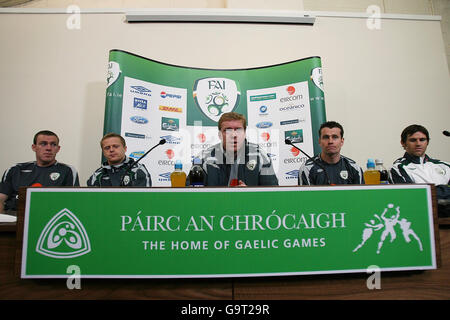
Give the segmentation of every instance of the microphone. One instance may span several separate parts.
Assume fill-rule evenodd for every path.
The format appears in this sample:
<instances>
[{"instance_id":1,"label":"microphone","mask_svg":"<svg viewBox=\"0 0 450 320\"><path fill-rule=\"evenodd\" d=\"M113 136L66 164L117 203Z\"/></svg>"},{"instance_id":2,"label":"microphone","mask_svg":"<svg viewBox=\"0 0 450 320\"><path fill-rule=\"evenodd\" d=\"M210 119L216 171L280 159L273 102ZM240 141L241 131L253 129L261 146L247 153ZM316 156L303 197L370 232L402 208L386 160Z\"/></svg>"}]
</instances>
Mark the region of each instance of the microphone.
<instances>
[{"instance_id":1,"label":"microphone","mask_svg":"<svg viewBox=\"0 0 450 320\"><path fill-rule=\"evenodd\" d=\"M121 182L120 185L123 186L124 186L124 179L126 175L133 167L137 165L137 163L145 157L149 153L154 149L160 145L162 145L166 143L166 139L161 139L158 144L157 144L150 149L136 161L134 161L131 165L130 163L124 171L124 173L121 178Z\"/></svg>"},{"instance_id":2,"label":"microphone","mask_svg":"<svg viewBox=\"0 0 450 320\"><path fill-rule=\"evenodd\" d=\"M305 155L305 156L316 164L324 171L329 185L335 185L333 184L332 184L327 172L324 166L320 163L316 161L302 150L296 146L295 146L291 140L286 138L285 140L285 144L293 146L295 148ZM300 172L299 173L300 175Z\"/></svg>"},{"instance_id":3,"label":"microphone","mask_svg":"<svg viewBox=\"0 0 450 320\"><path fill-rule=\"evenodd\" d=\"M446 130L445 130L442 132L445 136L450 137L450 132Z\"/></svg>"}]
</instances>

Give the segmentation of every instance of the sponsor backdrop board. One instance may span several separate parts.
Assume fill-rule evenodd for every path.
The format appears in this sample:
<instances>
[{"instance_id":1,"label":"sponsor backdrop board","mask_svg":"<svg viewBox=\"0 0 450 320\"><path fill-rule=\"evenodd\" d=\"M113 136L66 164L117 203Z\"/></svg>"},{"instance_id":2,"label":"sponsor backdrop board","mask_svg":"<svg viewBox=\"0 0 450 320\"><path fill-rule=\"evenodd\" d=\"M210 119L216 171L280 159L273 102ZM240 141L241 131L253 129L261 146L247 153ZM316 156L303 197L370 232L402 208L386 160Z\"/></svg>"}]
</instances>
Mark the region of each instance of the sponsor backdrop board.
<instances>
[{"instance_id":1,"label":"sponsor backdrop board","mask_svg":"<svg viewBox=\"0 0 450 320\"><path fill-rule=\"evenodd\" d=\"M28 188L25 209L22 269L22 278L67 277L68 266L76 266L83 277L99 278L106 277L142 278L199 277L230 277L291 275L364 272L371 266L376 266L385 271L436 269L432 206L430 186L424 185L398 186L281 187L275 188L185 188L179 189L157 188L140 189L88 188Z\"/></svg>"},{"instance_id":2,"label":"sponsor backdrop board","mask_svg":"<svg viewBox=\"0 0 450 320\"><path fill-rule=\"evenodd\" d=\"M325 121L325 112L321 61L320 57L312 57L277 65L250 69L222 70L191 68L165 64L119 50L110 50L105 112L104 133L115 132L125 137L128 146L127 155L137 159L163 138L168 142L164 145L157 148L146 158L142 160L151 174L153 186L170 186L169 174L173 171L175 160L183 161L183 170L188 172L194 156L200 155L203 150L219 142L217 123L223 113L234 111L245 115L248 121L247 138L250 142L257 143L266 151L273 161L280 185L296 185L299 166L307 159L300 152L284 143L285 138L289 138L310 155L320 152L317 141L319 125Z\"/></svg>"}]
</instances>

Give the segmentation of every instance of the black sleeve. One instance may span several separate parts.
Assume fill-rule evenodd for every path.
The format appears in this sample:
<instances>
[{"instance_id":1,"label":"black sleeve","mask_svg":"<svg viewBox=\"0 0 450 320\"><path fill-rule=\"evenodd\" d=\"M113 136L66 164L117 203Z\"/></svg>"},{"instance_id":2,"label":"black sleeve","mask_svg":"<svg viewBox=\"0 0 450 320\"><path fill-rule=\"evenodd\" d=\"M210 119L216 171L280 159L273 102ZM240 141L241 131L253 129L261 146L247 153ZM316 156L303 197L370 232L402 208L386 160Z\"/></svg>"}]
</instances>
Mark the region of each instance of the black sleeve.
<instances>
[{"instance_id":1,"label":"black sleeve","mask_svg":"<svg viewBox=\"0 0 450 320\"><path fill-rule=\"evenodd\" d=\"M268 162L262 164L261 172L265 173L267 174L264 174L260 173L259 175L258 184L264 186L278 186L279 184L278 179L274 171L272 161L266 156L268 160Z\"/></svg>"},{"instance_id":2,"label":"black sleeve","mask_svg":"<svg viewBox=\"0 0 450 320\"><path fill-rule=\"evenodd\" d=\"M140 164L138 169L136 172L136 178L134 182L133 181L133 186L147 187L151 187L152 185L151 177L145 166L146 165Z\"/></svg>"},{"instance_id":3,"label":"black sleeve","mask_svg":"<svg viewBox=\"0 0 450 320\"><path fill-rule=\"evenodd\" d=\"M73 186L78 186L76 187L80 186L78 174L76 174L76 176L75 181Z\"/></svg>"},{"instance_id":4,"label":"black sleeve","mask_svg":"<svg viewBox=\"0 0 450 320\"><path fill-rule=\"evenodd\" d=\"M391 167L390 173L391 179L394 184L399 183L414 183L407 173L406 172L402 167L398 166L397 169L393 167L392 169Z\"/></svg>"},{"instance_id":5,"label":"black sleeve","mask_svg":"<svg viewBox=\"0 0 450 320\"><path fill-rule=\"evenodd\" d=\"M70 169L66 177L65 186L79 186L79 179L78 174L77 172ZM75 177L73 176L75 173Z\"/></svg>"},{"instance_id":6,"label":"black sleeve","mask_svg":"<svg viewBox=\"0 0 450 320\"><path fill-rule=\"evenodd\" d=\"M300 167L298 175L298 185L310 185L310 182L307 175L311 172L306 170L306 165L305 163Z\"/></svg>"},{"instance_id":7,"label":"black sleeve","mask_svg":"<svg viewBox=\"0 0 450 320\"><path fill-rule=\"evenodd\" d=\"M0 183L0 193L10 196L14 191L12 183L12 176L14 171L14 167L5 171L3 175L2 179Z\"/></svg>"},{"instance_id":8,"label":"black sleeve","mask_svg":"<svg viewBox=\"0 0 450 320\"><path fill-rule=\"evenodd\" d=\"M310 185L310 183L308 181L305 171L301 170L303 171L299 171L298 182L299 185Z\"/></svg>"},{"instance_id":9,"label":"black sleeve","mask_svg":"<svg viewBox=\"0 0 450 320\"><path fill-rule=\"evenodd\" d=\"M87 186L92 187L98 187L100 186L99 181L99 179L94 179L95 173L87 180ZM93 180L93 184L92 182Z\"/></svg>"},{"instance_id":10,"label":"black sleeve","mask_svg":"<svg viewBox=\"0 0 450 320\"><path fill-rule=\"evenodd\" d=\"M264 186L277 186L279 185L277 177L275 174L271 174L273 175L260 175L259 180L259 185Z\"/></svg>"},{"instance_id":11,"label":"black sleeve","mask_svg":"<svg viewBox=\"0 0 450 320\"><path fill-rule=\"evenodd\" d=\"M361 176L360 180L361 182L356 183L358 184L365 184L364 174L362 168L360 168L360 178Z\"/></svg>"},{"instance_id":12,"label":"black sleeve","mask_svg":"<svg viewBox=\"0 0 450 320\"><path fill-rule=\"evenodd\" d=\"M436 195L438 200L443 199L449 200L450 198L450 189L449 185L436 185Z\"/></svg>"}]
</instances>

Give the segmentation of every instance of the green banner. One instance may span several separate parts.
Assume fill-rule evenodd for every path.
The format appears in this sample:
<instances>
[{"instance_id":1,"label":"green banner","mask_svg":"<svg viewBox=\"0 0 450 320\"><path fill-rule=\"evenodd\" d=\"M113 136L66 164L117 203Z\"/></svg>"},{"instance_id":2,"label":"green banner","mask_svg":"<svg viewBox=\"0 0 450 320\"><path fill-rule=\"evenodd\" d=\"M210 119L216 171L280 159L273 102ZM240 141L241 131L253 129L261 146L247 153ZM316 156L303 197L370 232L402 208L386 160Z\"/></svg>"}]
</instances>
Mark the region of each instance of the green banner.
<instances>
[{"instance_id":1,"label":"green banner","mask_svg":"<svg viewBox=\"0 0 450 320\"><path fill-rule=\"evenodd\" d=\"M115 132L121 134L125 139L128 148L127 155L136 159L153 145L164 139L168 142L142 161L151 174L153 186L171 186L167 177L173 170L175 161L179 160L184 164L183 168L187 173L191 166L193 157L199 156L201 152L219 142L217 123L223 113L234 111L245 115L248 123L246 135L248 141L259 144L272 160L280 185L297 185L298 168L307 159L294 148L285 145L285 136L291 133L300 134L295 141L308 154L316 154L321 151L318 142L318 130L321 124L326 121L321 61L321 57L310 57L277 65L232 70L208 69L171 65L145 58L131 53L118 50L110 50L105 110L104 133Z\"/></svg>"},{"instance_id":2,"label":"green banner","mask_svg":"<svg viewBox=\"0 0 450 320\"><path fill-rule=\"evenodd\" d=\"M430 187L422 185L400 186L314 187L173 189L158 188L146 189L95 189L91 188L69 189L31 188L27 189L22 262L22 278L67 277L67 266L78 266L82 277L92 278L125 277L160 278L183 277L223 277L262 276L365 272L368 267L375 265L382 270L436 269L434 234Z\"/></svg>"}]
</instances>

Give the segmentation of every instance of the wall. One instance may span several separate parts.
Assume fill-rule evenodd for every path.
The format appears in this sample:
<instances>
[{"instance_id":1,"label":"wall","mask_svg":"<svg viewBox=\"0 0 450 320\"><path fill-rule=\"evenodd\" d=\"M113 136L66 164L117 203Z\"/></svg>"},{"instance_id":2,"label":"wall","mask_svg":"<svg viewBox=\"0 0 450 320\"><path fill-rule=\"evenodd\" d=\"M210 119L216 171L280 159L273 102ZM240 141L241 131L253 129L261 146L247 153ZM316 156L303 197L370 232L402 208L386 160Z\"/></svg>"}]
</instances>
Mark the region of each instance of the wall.
<instances>
[{"instance_id":1,"label":"wall","mask_svg":"<svg viewBox=\"0 0 450 320\"><path fill-rule=\"evenodd\" d=\"M447 61L450 61L450 0L33 0L16 7L29 8L66 8L70 5L74 4L79 6L83 9L88 8L247 8L281 10L333 11L340 12L366 12L368 7L374 5L379 7L381 13L390 14L438 15L442 17L441 25L445 46ZM25 0L17 0L19 3Z\"/></svg>"}]
</instances>

